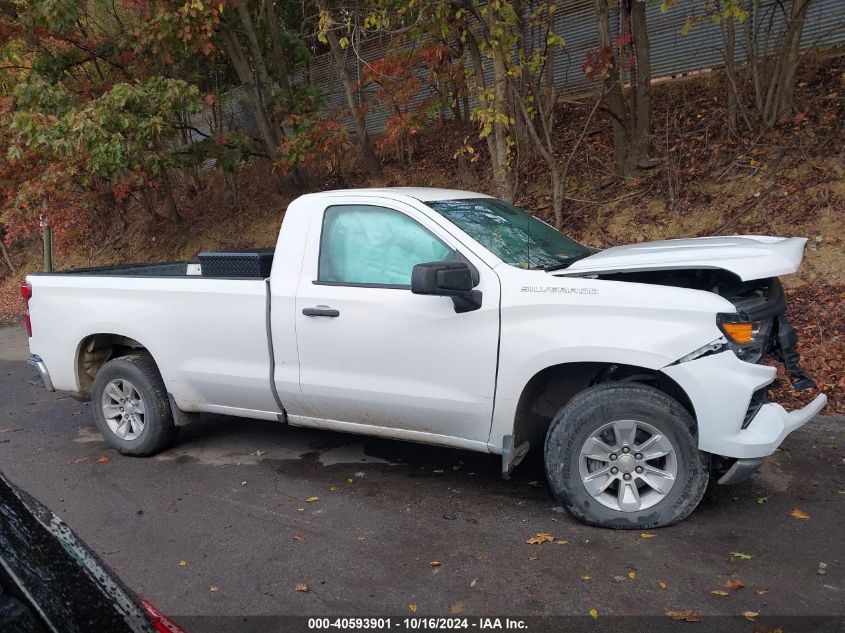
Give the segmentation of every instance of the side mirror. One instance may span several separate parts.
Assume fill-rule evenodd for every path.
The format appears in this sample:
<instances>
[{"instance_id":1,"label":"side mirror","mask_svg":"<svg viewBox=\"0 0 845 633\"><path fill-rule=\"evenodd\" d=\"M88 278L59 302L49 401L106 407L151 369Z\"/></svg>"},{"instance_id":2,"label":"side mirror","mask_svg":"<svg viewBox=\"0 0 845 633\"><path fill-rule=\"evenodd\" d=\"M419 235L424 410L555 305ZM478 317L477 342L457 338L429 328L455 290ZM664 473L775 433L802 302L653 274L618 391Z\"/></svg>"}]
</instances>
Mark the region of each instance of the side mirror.
<instances>
[{"instance_id":1,"label":"side mirror","mask_svg":"<svg viewBox=\"0 0 845 633\"><path fill-rule=\"evenodd\" d=\"M455 306L455 311L461 313L481 308L482 292L473 289L474 284L471 270L468 264L462 261L438 261L415 265L412 271L411 290L415 294L451 297Z\"/></svg>"}]
</instances>

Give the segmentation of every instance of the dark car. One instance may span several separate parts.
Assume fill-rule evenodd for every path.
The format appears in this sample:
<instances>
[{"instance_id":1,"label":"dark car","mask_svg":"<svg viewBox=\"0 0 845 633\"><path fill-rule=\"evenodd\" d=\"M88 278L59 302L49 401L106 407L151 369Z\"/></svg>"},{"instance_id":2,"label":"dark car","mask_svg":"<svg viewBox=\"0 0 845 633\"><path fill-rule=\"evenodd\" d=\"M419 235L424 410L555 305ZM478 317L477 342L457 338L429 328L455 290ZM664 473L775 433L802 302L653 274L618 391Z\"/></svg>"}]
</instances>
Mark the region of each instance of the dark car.
<instances>
[{"instance_id":1,"label":"dark car","mask_svg":"<svg viewBox=\"0 0 845 633\"><path fill-rule=\"evenodd\" d=\"M89 633L93 632L124 633L184 633L180 627L168 619L151 603L136 596L60 518L0 473L0 630L4 633Z\"/></svg>"}]
</instances>

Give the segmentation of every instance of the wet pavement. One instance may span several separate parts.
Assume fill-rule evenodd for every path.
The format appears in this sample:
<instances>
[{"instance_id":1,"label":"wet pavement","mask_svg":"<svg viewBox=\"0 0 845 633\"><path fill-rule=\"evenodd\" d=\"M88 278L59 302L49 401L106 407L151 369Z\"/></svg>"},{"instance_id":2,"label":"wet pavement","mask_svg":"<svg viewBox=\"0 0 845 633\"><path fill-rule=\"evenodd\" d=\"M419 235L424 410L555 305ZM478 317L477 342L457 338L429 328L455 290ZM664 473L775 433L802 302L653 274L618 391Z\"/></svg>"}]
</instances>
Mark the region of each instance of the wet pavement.
<instances>
[{"instance_id":1,"label":"wet pavement","mask_svg":"<svg viewBox=\"0 0 845 633\"><path fill-rule=\"evenodd\" d=\"M494 456L218 416L205 416L184 430L176 447L154 458L126 458L109 449L94 427L91 405L28 386L33 371L20 360L26 349L19 330L0 330L0 470L59 514L133 589L172 615L407 615L414 604L418 615L588 615L662 615L667 611L693 610L705 619L719 614L737 616L737 630L752 630L739 614L755 611L773 628L780 616L845 614L845 427L842 416L823 416L793 435L750 482L731 488L711 489L696 512L680 525L651 531L652 537L587 527L570 520L550 494L538 458L529 457L508 482L499 478L500 459ZM557 541L532 546L525 541L541 531L553 534ZM294 590L298 582L308 586L308 592ZM791 517L796 508L810 518Z\"/></svg>"}]
</instances>

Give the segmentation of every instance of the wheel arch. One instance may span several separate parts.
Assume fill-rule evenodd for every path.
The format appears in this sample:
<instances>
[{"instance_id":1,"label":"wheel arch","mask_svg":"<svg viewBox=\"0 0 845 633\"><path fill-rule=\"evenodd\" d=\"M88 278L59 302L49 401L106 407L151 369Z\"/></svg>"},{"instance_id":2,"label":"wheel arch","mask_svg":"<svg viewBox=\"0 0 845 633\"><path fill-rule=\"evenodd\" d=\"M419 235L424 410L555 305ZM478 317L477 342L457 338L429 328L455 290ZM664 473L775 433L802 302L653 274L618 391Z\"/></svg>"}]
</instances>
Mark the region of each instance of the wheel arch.
<instances>
[{"instance_id":1,"label":"wheel arch","mask_svg":"<svg viewBox=\"0 0 845 633\"><path fill-rule=\"evenodd\" d=\"M140 350L149 350L145 345L134 338L121 334L101 332L87 335L82 339L77 347L74 365L79 396L86 397L90 396L95 377L104 364L110 360Z\"/></svg>"},{"instance_id":2,"label":"wheel arch","mask_svg":"<svg viewBox=\"0 0 845 633\"><path fill-rule=\"evenodd\" d=\"M677 382L659 370L635 365L600 362L579 362L561 363L547 367L535 373L525 385L518 399L513 421L512 444L516 447L528 441L530 447L542 447L549 427L555 414L575 396L591 386L613 382L633 382L651 385L678 401L692 416L696 423L693 435L697 435L697 418L691 399Z\"/></svg>"}]
</instances>

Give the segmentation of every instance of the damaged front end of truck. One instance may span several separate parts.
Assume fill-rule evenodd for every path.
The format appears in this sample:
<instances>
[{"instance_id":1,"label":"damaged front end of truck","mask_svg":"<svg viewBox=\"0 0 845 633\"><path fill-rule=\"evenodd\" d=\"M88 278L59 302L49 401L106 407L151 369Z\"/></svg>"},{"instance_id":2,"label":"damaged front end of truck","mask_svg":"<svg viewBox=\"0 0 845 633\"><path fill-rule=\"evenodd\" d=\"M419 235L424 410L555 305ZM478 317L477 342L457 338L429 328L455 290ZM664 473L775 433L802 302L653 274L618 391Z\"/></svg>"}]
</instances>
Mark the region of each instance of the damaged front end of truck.
<instances>
[{"instance_id":1,"label":"damaged front end of truck","mask_svg":"<svg viewBox=\"0 0 845 633\"><path fill-rule=\"evenodd\" d=\"M609 249L575 263L562 274L604 280L682 288L710 292L727 300L734 307L714 315L721 337L685 355L661 370L684 389L697 411L699 450L710 453L714 477L721 484L735 484L749 477L790 433L807 422L825 406L826 398L822 393L803 408L788 412L768 395L777 375L771 359L782 363L795 391L816 390L816 383L801 366L797 345L798 338L786 313L786 297L778 275L796 272L803 257L804 238L737 237L670 240Z\"/></svg>"}]
</instances>

